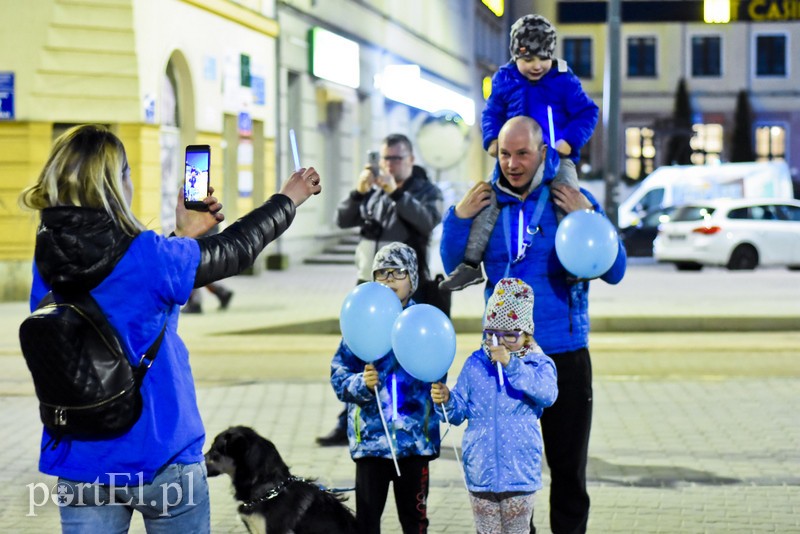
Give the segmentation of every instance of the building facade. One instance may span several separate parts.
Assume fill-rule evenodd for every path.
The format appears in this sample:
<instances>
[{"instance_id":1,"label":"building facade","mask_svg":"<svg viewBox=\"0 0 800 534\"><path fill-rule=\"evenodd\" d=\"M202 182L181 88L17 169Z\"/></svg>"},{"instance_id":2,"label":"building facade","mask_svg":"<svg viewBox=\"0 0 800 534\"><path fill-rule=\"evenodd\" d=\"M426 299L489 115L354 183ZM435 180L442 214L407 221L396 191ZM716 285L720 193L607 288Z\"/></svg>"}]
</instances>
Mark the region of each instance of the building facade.
<instances>
[{"instance_id":1,"label":"building facade","mask_svg":"<svg viewBox=\"0 0 800 534\"><path fill-rule=\"evenodd\" d=\"M622 1L621 5L620 58L620 135L615 141L620 154L622 176L630 184L642 179L656 167L673 163L668 145L673 137L688 134L691 164L708 164L736 160L742 156L740 147L734 140L734 131L743 126L756 160L782 159L788 161L796 187L800 177L800 55L796 53L800 35L800 4L778 0L739 0L721 3L729 15L728 23L704 23L704 1ZM515 17L531 11L544 14L557 26L559 37L557 51L580 77L584 88L601 108L601 119L586 153L587 177L603 177L604 148L602 109L608 34L607 15L608 2L602 1L515 2ZM685 85L689 102L688 126L681 126L681 119L675 115L677 89L682 80ZM750 125L737 118L737 101L741 92L748 104Z\"/></svg>"},{"instance_id":2,"label":"building facade","mask_svg":"<svg viewBox=\"0 0 800 534\"><path fill-rule=\"evenodd\" d=\"M134 213L150 228L165 233L171 232L184 166L184 146L192 144L211 145L211 182L225 206L226 219L231 222L277 191L296 166L315 166L324 178L323 193L307 205L290 231L266 251L267 263L280 268L314 253L338 235L333 223L335 206L355 184L368 150L378 150L381 139L390 132L406 133L415 143L417 159L440 184L480 179L490 164L480 148L479 116L482 93L472 45L477 13L489 12L484 2L447 0L370 1L358 0L37 0L33 2L0 1L6 24L0 36L0 181L0 274L4 278L2 300L28 297L36 217L18 207L18 192L35 180L56 137L72 125L86 123L107 124L126 144L135 186ZM289 142L289 130L295 131L297 159ZM256 271L266 266L260 259Z\"/></svg>"}]
</instances>

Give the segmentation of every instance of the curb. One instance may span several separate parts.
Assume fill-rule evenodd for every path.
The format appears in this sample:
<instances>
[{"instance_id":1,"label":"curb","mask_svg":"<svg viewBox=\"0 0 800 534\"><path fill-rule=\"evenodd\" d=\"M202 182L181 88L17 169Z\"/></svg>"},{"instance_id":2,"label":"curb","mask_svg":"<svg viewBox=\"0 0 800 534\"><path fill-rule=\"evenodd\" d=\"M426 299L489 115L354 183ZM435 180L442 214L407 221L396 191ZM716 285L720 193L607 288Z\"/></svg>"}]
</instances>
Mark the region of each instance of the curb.
<instances>
[{"instance_id":1,"label":"curb","mask_svg":"<svg viewBox=\"0 0 800 534\"><path fill-rule=\"evenodd\" d=\"M759 332L800 331L800 317L774 316L741 316L737 317L725 316L667 316L663 317L617 316L615 317L592 317L591 322L591 332ZM294 323L244 330L218 332L214 335L264 335L287 334L340 335L339 318L326 318L308 322ZM478 317L454 317L452 321L455 331L461 333L476 333L482 331L482 319Z\"/></svg>"}]
</instances>

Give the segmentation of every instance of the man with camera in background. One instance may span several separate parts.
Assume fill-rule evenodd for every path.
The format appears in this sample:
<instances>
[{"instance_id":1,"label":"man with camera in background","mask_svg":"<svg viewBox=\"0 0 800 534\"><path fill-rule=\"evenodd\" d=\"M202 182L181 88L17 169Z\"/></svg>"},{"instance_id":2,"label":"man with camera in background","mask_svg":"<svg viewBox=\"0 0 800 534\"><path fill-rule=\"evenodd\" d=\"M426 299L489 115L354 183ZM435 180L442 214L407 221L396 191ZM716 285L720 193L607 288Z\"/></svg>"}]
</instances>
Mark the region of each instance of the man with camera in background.
<instances>
[{"instance_id":1,"label":"man with camera in background","mask_svg":"<svg viewBox=\"0 0 800 534\"><path fill-rule=\"evenodd\" d=\"M390 134L383 141L377 161L370 162L360 174L356 188L338 205L336 223L341 228L360 227L360 241L356 248L355 261L358 271L358 284L373 280L372 268L374 257L380 248L392 242L401 242L413 248L418 257L419 288L411 298L417 302L434 305L449 316L450 296L439 291L438 286L439 280L431 280L428 264L428 249L432 231L441 222L443 213L443 197L440 189L429 180L423 167L415 165L412 144L406 136L401 134ZM345 410L340 416L336 427L329 435L317 438L317 443L322 446L347 445Z\"/></svg>"},{"instance_id":2,"label":"man with camera in background","mask_svg":"<svg viewBox=\"0 0 800 534\"><path fill-rule=\"evenodd\" d=\"M431 232L441 222L443 211L443 199L441 191L428 178L424 168L415 165L412 146L408 138L401 134L392 134L383 139L377 168L367 164L361 173L356 188L338 205L336 223L341 228L360 227L361 238L356 250L356 263L359 283L372 280L372 262L377 251L384 245L397 241L411 246L418 255L420 281L429 279L427 255Z\"/></svg>"}]
</instances>

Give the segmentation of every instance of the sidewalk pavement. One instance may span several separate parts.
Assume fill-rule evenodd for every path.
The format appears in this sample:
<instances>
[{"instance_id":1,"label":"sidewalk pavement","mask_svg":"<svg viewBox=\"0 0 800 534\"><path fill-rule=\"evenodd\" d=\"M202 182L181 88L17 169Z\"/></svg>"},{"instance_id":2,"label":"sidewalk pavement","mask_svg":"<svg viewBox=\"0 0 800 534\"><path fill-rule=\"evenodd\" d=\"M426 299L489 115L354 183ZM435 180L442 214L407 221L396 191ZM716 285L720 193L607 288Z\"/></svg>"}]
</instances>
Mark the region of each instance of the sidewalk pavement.
<instances>
[{"instance_id":1,"label":"sidewalk pavement","mask_svg":"<svg viewBox=\"0 0 800 534\"><path fill-rule=\"evenodd\" d=\"M700 273L677 273L666 266L634 263L619 287L593 282L591 296L595 407L588 473L592 506L590 532L800 532L800 327L800 274L778 269L739 273L708 269ZM327 381L330 359L339 339L334 327L341 303L356 281L351 267L297 265L288 270L233 278L224 283L236 292L228 311L217 311L214 296L204 292L204 314L182 316L180 332L189 347L208 441L233 423L252 426L275 443L295 475L316 478L326 486L344 488L353 486L354 467L345 447L319 448L313 439L330 431L340 407ZM26 303L0 304L0 362L5 370L0 377L0 427L4 428L0 462L5 468L0 475L0 532L31 533L59 531L56 505L31 507L29 493L37 481L51 487L55 480L36 471L40 430L35 396L16 342L16 329L26 313ZM443 442L442 457L431 464L429 507L432 533L474 533L467 496L452 446L460 444L463 428L454 428ZM482 311L481 288L470 288L453 296L453 322L470 328L458 331L458 352L450 375L453 382L464 359L477 342L477 331L471 332ZM210 479L213 533L246 533L237 516L228 478ZM540 531L548 532L549 473L545 472L545 487L537 494L535 520ZM384 533L400 532L391 495L384 513ZM144 532L138 517L131 532Z\"/></svg>"}]
</instances>

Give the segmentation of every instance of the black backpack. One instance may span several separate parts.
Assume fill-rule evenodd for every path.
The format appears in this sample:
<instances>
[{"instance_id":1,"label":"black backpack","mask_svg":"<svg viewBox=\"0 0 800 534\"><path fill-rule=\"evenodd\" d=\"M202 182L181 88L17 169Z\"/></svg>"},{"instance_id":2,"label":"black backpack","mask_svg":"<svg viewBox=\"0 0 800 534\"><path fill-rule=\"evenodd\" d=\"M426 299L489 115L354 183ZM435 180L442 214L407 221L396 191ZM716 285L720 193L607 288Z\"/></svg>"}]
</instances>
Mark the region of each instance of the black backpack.
<instances>
[{"instance_id":1,"label":"black backpack","mask_svg":"<svg viewBox=\"0 0 800 534\"><path fill-rule=\"evenodd\" d=\"M163 338L166 322L155 342L141 358L135 367L130 364L116 332L97 303L88 292L69 295L54 295L51 291L40 303L36 310L22 322L19 333L22 352L32 376L40 407L40 415L42 422L57 443L64 437L87 440L112 438L127 432L141 416L142 400L139 389L143 378L153 361Z\"/></svg>"}]
</instances>

